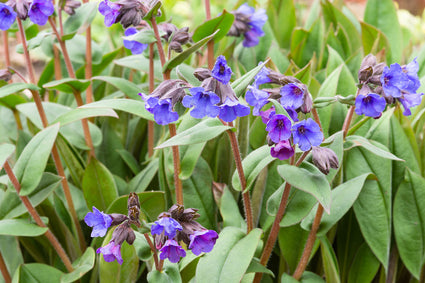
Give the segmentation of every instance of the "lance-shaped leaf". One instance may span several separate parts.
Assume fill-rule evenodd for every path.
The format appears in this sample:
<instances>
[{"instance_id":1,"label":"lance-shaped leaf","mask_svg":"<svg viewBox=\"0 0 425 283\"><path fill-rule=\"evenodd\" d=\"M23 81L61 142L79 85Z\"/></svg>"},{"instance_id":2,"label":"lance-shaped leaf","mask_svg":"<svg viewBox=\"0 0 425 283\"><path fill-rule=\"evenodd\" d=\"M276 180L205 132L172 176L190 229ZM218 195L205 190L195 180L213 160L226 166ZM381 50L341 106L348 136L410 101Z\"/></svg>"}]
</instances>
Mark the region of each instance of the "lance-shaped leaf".
<instances>
[{"instance_id":1,"label":"lance-shaped leaf","mask_svg":"<svg viewBox=\"0 0 425 283\"><path fill-rule=\"evenodd\" d=\"M383 149L373 144L372 143L372 142L365 138L360 136L352 135L353 136L348 136L345 143L344 144L344 149L347 150L357 146L360 146L366 149L372 153L381 157L388 159L399 161L404 161L396 156L390 152ZM378 144L380 143L376 142L374 143Z\"/></svg>"},{"instance_id":2,"label":"lance-shaped leaf","mask_svg":"<svg viewBox=\"0 0 425 283\"><path fill-rule=\"evenodd\" d=\"M3 167L3 165L7 160L13 153L15 150L15 146L11 144L1 144L0 147L0 167Z\"/></svg>"},{"instance_id":3,"label":"lance-shaped leaf","mask_svg":"<svg viewBox=\"0 0 425 283\"><path fill-rule=\"evenodd\" d=\"M59 130L59 124L56 124L44 129L34 136L24 149L16 163L13 170L21 186L20 195L26 196L32 192L38 185L41 179Z\"/></svg>"},{"instance_id":4,"label":"lance-shaped leaf","mask_svg":"<svg viewBox=\"0 0 425 283\"><path fill-rule=\"evenodd\" d=\"M103 100L84 105L79 108L111 108L117 110L124 111L141 117L145 119L153 121L153 115L145 109L145 103L138 97L139 100L127 99L113 99Z\"/></svg>"},{"instance_id":5,"label":"lance-shaped leaf","mask_svg":"<svg viewBox=\"0 0 425 283\"><path fill-rule=\"evenodd\" d=\"M47 282L60 282L61 277L64 273L59 270L55 268L45 264L35 263L31 263L25 264L19 266L15 273L13 277L13 282L26 282L30 283Z\"/></svg>"},{"instance_id":6,"label":"lance-shaped leaf","mask_svg":"<svg viewBox=\"0 0 425 283\"><path fill-rule=\"evenodd\" d=\"M98 80L103 81L115 87L121 91L126 95L131 98L136 100L140 100L141 99L139 95L137 94L141 92L141 89L135 84L123 78L114 77L110 76L97 76L92 78L92 80Z\"/></svg>"},{"instance_id":7,"label":"lance-shaped leaf","mask_svg":"<svg viewBox=\"0 0 425 283\"><path fill-rule=\"evenodd\" d=\"M12 84L8 84L0 88L0 97L3 97L20 92L26 89L34 90L37 91L41 89L37 86L33 84L25 83L14 83Z\"/></svg>"},{"instance_id":8,"label":"lance-shaped leaf","mask_svg":"<svg viewBox=\"0 0 425 283\"><path fill-rule=\"evenodd\" d=\"M284 165L278 166L278 171L281 176L290 184L294 187L306 192L314 196L319 202L323 207L328 214L330 213L331 199L331 190L328 182L324 174L319 171L316 167L308 163L304 162L300 167L289 165Z\"/></svg>"},{"instance_id":9,"label":"lance-shaped leaf","mask_svg":"<svg viewBox=\"0 0 425 283\"><path fill-rule=\"evenodd\" d=\"M87 108L78 108L70 111L56 118L53 123L60 123L61 126L63 126L76 121L92 117L105 116L113 117L115 118L119 118L117 114L112 109L104 108L97 108L93 109Z\"/></svg>"},{"instance_id":10,"label":"lance-shaped leaf","mask_svg":"<svg viewBox=\"0 0 425 283\"><path fill-rule=\"evenodd\" d=\"M148 44L156 42L156 38L154 33L153 30L143 29L145 30L141 30L135 34L123 37L123 40L134 41L136 41L144 44ZM165 32L160 31L160 36L161 36L166 33L163 33Z\"/></svg>"},{"instance_id":11,"label":"lance-shaped leaf","mask_svg":"<svg viewBox=\"0 0 425 283\"><path fill-rule=\"evenodd\" d=\"M197 27L193 34L192 38L194 42L198 42L205 37L210 35L219 29L219 33L218 31L212 40L217 41L226 36L232 25L234 20L234 14L230 13L225 10L223 10L222 14L219 16L210 20L209 20Z\"/></svg>"},{"instance_id":12,"label":"lance-shaped leaf","mask_svg":"<svg viewBox=\"0 0 425 283\"><path fill-rule=\"evenodd\" d=\"M61 283L69 283L77 281L79 279L90 270L93 268L95 259L95 253L93 248L92 247L88 247L82 256L72 263L73 268L74 266L74 270L70 273L64 274L61 278Z\"/></svg>"},{"instance_id":13,"label":"lance-shaped leaf","mask_svg":"<svg viewBox=\"0 0 425 283\"><path fill-rule=\"evenodd\" d=\"M33 237L42 235L49 229L46 227L41 227L35 224L30 223L28 220L20 219L5 219L0 221L0 235L22 236L29 237Z\"/></svg>"},{"instance_id":14,"label":"lance-shaped leaf","mask_svg":"<svg viewBox=\"0 0 425 283\"><path fill-rule=\"evenodd\" d=\"M57 81L52 81L43 85L44 88L52 89L67 93L83 92L84 91L89 87L90 83L90 81L86 80L81 80L69 78L64 78L66 79L55 80Z\"/></svg>"},{"instance_id":15,"label":"lance-shaped leaf","mask_svg":"<svg viewBox=\"0 0 425 283\"><path fill-rule=\"evenodd\" d=\"M268 58L261 64L248 72L241 77L236 80L232 83L231 82L231 86L235 92L236 96L240 96L245 93L246 88L251 84L255 77L266 64L270 59Z\"/></svg>"},{"instance_id":16,"label":"lance-shaped leaf","mask_svg":"<svg viewBox=\"0 0 425 283\"><path fill-rule=\"evenodd\" d=\"M63 25L64 33L63 39L66 40L72 38L77 32L79 30L87 28L91 23L95 17L97 12L97 8L98 4L95 2L89 2L83 4L75 10L75 14L69 17L68 18Z\"/></svg>"},{"instance_id":17,"label":"lance-shaped leaf","mask_svg":"<svg viewBox=\"0 0 425 283\"><path fill-rule=\"evenodd\" d=\"M163 148L178 145L186 145L199 143L207 141L212 139L216 137L222 133L227 130L231 129L233 127L225 126L216 118L214 119L206 119L192 127L180 133L166 141L160 145L155 148Z\"/></svg>"}]
</instances>

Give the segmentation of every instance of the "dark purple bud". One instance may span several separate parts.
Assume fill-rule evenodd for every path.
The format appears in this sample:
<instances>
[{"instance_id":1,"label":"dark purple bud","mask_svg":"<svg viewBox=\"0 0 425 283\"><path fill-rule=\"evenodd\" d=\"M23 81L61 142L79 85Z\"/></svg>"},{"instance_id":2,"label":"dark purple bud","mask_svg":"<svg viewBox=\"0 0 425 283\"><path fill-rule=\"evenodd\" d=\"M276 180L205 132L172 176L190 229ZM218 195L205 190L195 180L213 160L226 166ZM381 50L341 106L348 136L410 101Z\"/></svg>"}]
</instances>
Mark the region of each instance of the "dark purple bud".
<instances>
[{"instance_id":1,"label":"dark purple bud","mask_svg":"<svg viewBox=\"0 0 425 283\"><path fill-rule=\"evenodd\" d=\"M149 10L149 6L147 6L145 1L135 0L119 0L114 3L120 6L118 15L115 22L120 22L124 28L126 28L132 25L137 27L141 23L143 18Z\"/></svg>"},{"instance_id":2,"label":"dark purple bud","mask_svg":"<svg viewBox=\"0 0 425 283\"><path fill-rule=\"evenodd\" d=\"M126 240L128 244L132 245L134 242L136 237L134 232L129 226L127 230L128 234Z\"/></svg>"},{"instance_id":3,"label":"dark purple bud","mask_svg":"<svg viewBox=\"0 0 425 283\"><path fill-rule=\"evenodd\" d=\"M209 78L212 77L212 74L210 70L205 68L196 68L194 72L194 76L200 81L204 81L204 80Z\"/></svg>"},{"instance_id":4,"label":"dark purple bud","mask_svg":"<svg viewBox=\"0 0 425 283\"><path fill-rule=\"evenodd\" d=\"M175 52L179 53L183 52L182 44L176 41L172 41L169 45L169 47L170 49L175 51Z\"/></svg>"},{"instance_id":5,"label":"dark purple bud","mask_svg":"<svg viewBox=\"0 0 425 283\"><path fill-rule=\"evenodd\" d=\"M111 226L114 226L119 225L123 222L127 220L129 218L126 215L114 213L109 215L112 219Z\"/></svg>"},{"instance_id":6,"label":"dark purple bud","mask_svg":"<svg viewBox=\"0 0 425 283\"><path fill-rule=\"evenodd\" d=\"M64 8L63 8L66 13L70 15L76 14L75 13L75 9L76 9L81 6L81 2L73 0L66 0Z\"/></svg>"},{"instance_id":7,"label":"dark purple bud","mask_svg":"<svg viewBox=\"0 0 425 283\"><path fill-rule=\"evenodd\" d=\"M158 29L161 30L165 33L162 37L163 38L168 42L172 34L178 31L178 29L174 24L166 22L164 22L159 24L158 25Z\"/></svg>"},{"instance_id":8,"label":"dark purple bud","mask_svg":"<svg viewBox=\"0 0 425 283\"><path fill-rule=\"evenodd\" d=\"M129 230L133 231L132 230L130 227L128 222L123 222L125 223L120 224L114 231L112 235L111 241L113 241L117 244L121 244L120 245L128 238Z\"/></svg>"},{"instance_id":9,"label":"dark purple bud","mask_svg":"<svg viewBox=\"0 0 425 283\"><path fill-rule=\"evenodd\" d=\"M323 173L327 175L329 172L330 168L336 169L339 167L339 163L338 158L334 151L332 149L316 146L314 146L312 150L312 160L315 166Z\"/></svg>"},{"instance_id":10,"label":"dark purple bud","mask_svg":"<svg viewBox=\"0 0 425 283\"><path fill-rule=\"evenodd\" d=\"M7 5L14 9L16 11L17 15L21 20L25 20L28 16L28 12L30 4L30 1L26 0L10 0L5 4Z\"/></svg>"},{"instance_id":11,"label":"dark purple bud","mask_svg":"<svg viewBox=\"0 0 425 283\"><path fill-rule=\"evenodd\" d=\"M304 100L303 104L300 108L301 112L303 112L305 114L310 112L313 106L313 102L311 94L307 91L306 92L304 96Z\"/></svg>"},{"instance_id":12,"label":"dark purple bud","mask_svg":"<svg viewBox=\"0 0 425 283\"><path fill-rule=\"evenodd\" d=\"M12 78L12 73L7 69L3 69L1 70L0 71L0 80L3 80L7 82L8 81Z\"/></svg>"},{"instance_id":13,"label":"dark purple bud","mask_svg":"<svg viewBox=\"0 0 425 283\"><path fill-rule=\"evenodd\" d=\"M138 207L139 209L140 207L140 203L138 195L136 193L132 192L131 194L130 192L128 199L127 208L129 209L134 206Z\"/></svg>"},{"instance_id":14,"label":"dark purple bud","mask_svg":"<svg viewBox=\"0 0 425 283\"><path fill-rule=\"evenodd\" d=\"M150 97L154 97L159 99L161 100L170 99L172 105L173 107L176 103L181 101L186 94L185 89L189 88L190 86L188 83L182 80L170 80L172 79L164 81L151 93Z\"/></svg>"}]
</instances>

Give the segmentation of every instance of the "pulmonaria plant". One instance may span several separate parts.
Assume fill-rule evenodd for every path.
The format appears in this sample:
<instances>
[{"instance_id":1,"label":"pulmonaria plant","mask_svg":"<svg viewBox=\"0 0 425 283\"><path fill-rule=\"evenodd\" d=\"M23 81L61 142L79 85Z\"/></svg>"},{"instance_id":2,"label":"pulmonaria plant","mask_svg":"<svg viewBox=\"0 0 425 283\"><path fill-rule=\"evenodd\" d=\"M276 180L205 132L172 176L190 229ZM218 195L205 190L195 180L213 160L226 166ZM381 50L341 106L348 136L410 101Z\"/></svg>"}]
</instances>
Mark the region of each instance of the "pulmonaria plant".
<instances>
[{"instance_id":1,"label":"pulmonaria plant","mask_svg":"<svg viewBox=\"0 0 425 283\"><path fill-rule=\"evenodd\" d=\"M151 226L151 234L153 235L156 248L160 251L160 259L164 261L167 257L170 262L177 263L181 258L186 256L186 252L179 243L183 243L196 255L210 252L213 248L218 237L217 232L205 228L195 220L201 216L196 212L199 210L191 208L186 209L181 205L173 205L168 211L160 214L157 221Z\"/></svg>"}]
</instances>

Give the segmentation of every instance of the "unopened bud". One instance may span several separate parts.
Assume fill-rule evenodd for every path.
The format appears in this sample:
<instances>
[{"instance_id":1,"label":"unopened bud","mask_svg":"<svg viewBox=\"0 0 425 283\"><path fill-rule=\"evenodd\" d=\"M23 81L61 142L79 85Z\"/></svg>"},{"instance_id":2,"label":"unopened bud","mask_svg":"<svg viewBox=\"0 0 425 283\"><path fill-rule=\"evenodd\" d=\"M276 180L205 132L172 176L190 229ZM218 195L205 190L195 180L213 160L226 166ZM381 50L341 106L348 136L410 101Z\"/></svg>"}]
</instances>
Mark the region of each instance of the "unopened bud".
<instances>
[{"instance_id":1,"label":"unopened bud","mask_svg":"<svg viewBox=\"0 0 425 283\"><path fill-rule=\"evenodd\" d=\"M129 226L127 230L128 234L126 240L128 244L132 245L134 242L136 237L134 232Z\"/></svg>"},{"instance_id":2,"label":"unopened bud","mask_svg":"<svg viewBox=\"0 0 425 283\"><path fill-rule=\"evenodd\" d=\"M136 193L132 192L131 194L130 192L128 199L127 208L129 209L134 206L138 206L136 207L140 208L140 204L138 195Z\"/></svg>"},{"instance_id":3,"label":"unopened bud","mask_svg":"<svg viewBox=\"0 0 425 283\"><path fill-rule=\"evenodd\" d=\"M112 219L111 226L115 226L120 224L128 219L128 217L126 215L115 213L111 214L110 215Z\"/></svg>"},{"instance_id":4,"label":"unopened bud","mask_svg":"<svg viewBox=\"0 0 425 283\"><path fill-rule=\"evenodd\" d=\"M304 100L303 104L300 108L301 112L305 113L305 114L310 112L313 106L313 102L311 94L309 93L307 89L306 90L304 93Z\"/></svg>"},{"instance_id":5,"label":"unopened bud","mask_svg":"<svg viewBox=\"0 0 425 283\"><path fill-rule=\"evenodd\" d=\"M330 168L336 169L339 167L339 163L338 158L333 150L328 148L322 147L316 146L318 147L313 147L312 152L312 160L314 165L323 173L327 175L329 172Z\"/></svg>"},{"instance_id":6,"label":"unopened bud","mask_svg":"<svg viewBox=\"0 0 425 283\"><path fill-rule=\"evenodd\" d=\"M208 78L212 77L212 73L209 69L203 68L198 68L194 70L194 75L199 81L203 81Z\"/></svg>"},{"instance_id":7,"label":"unopened bud","mask_svg":"<svg viewBox=\"0 0 425 283\"><path fill-rule=\"evenodd\" d=\"M128 222L123 222L125 223L120 224L114 231L112 235L111 241L114 241L115 244L118 245L122 244L127 238L128 236L129 227L131 231L131 229Z\"/></svg>"},{"instance_id":8,"label":"unopened bud","mask_svg":"<svg viewBox=\"0 0 425 283\"><path fill-rule=\"evenodd\" d=\"M0 80L3 80L7 82L8 81L12 78L12 73L7 69L3 69L1 70L0 71Z\"/></svg>"},{"instance_id":9,"label":"unopened bud","mask_svg":"<svg viewBox=\"0 0 425 283\"><path fill-rule=\"evenodd\" d=\"M65 4L64 9L65 12L70 15L74 15L75 13L75 9L76 9L81 6L81 2L73 0L66 0Z\"/></svg>"}]
</instances>

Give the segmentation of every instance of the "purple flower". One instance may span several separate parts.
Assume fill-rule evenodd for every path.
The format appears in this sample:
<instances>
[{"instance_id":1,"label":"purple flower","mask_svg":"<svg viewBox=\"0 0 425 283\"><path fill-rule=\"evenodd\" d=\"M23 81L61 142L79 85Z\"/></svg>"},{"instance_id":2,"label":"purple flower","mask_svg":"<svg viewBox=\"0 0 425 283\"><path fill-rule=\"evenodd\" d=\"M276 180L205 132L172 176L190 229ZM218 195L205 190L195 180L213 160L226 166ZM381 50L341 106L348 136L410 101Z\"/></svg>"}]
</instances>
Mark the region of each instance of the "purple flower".
<instances>
[{"instance_id":1,"label":"purple flower","mask_svg":"<svg viewBox=\"0 0 425 283\"><path fill-rule=\"evenodd\" d=\"M271 156L275 158L277 158L281 160L285 160L288 159L294 155L294 150L289 141L290 140L282 140L273 147L271 149Z\"/></svg>"},{"instance_id":2,"label":"purple flower","mask_svg":"<svg viewBox=\"0 0 425 283\"><path fill-rule=\"evenodd\" d=\"M404 72L402 68L399 64L395 63L390 66L390 68L384 67L383 73L381 77L381 81L383 89L386 95L396 98L401 97L403 89L407 88L409 84L409 80L408 75Z\"/></svg>"},{"instance_id":3,"label":"purple flower","mask_svg":"<svg viewBox=\"0 0 425 283\"><path fill-rule=\"evenodd\" d=\"M104 22L105 26L109 27L116 22L116 20L119 14L120 6L120 5L114 3L108 0L105 0L100 2L98 9L101 14L105 17Z\"/></svg>"},{"instance_id":4,"label":"purple flower","mask_svg":"<svg viewBox=\"0 0 425 283\"><path fill-rule=\"evenodd\" d=\"M243 14L250 19L248 23L249 29L244 35L245 38L243 42L243 47L252 47L258 45L259 41L259 37L265 35L262 29L264 25L268 19L265 9L260 9L256 12L254 8L249 6L245 3L237 9L236 13Z\"/></svg>"},{"instance_id":5,"label":"purple flower","mask_svg":"<svg viewBox=\"0 0 425 283\"><path fill-rule=\"evenodd\" d=\"M423 93L408 93L403 95L403 98L399 98L399 100L403 106L405 110L404 109L403 115L407 116L411 115L411 113L410 108L418 105L421 104L422 98Z\"/></svg>"},{"instance_id":6,"label":"purple flower","mask_svg":"<svg viewBox=\"0 0 425 283\"><path fill-rule=\"evenodd\" d=\"M232 73L232 72L231 68L227 65L227 61L223 55L220 55L217 59L212 71L212 76L219 81L224 84L228 84L230 80Z\"/></svg>"},{"instance_id":7,"label":"purple flower","mask_svg":"<svg viewBox=\"0 0 425 283\"><path fill-rule=\"evenodd\" d=\"M218 237L218 233L213 230L204 230L202 231L196 231L192 234L190 236L190 240L189 249L191 249L193 253L194 254L198 256L199 255L203 252L208 253L206 252L210 252L213 248Z\"/></svg>"},{"instance_id":8,"label":"purple flower","mask_svg":"<svg viewBox=\"0 0 425 283\"><path fill-rule=\"evenodd\" d=\"M267 76L270 74L270 70L266 67L263 67L255 77L254 80L254 85L257 89L261 84L271 83L271 79ZM261 62L260 62L259 65L263 63Z\"/></svg>"},{"instance_id":9,"label":"purple flower","mask_svg":"<svg viewBox=\"0 0 425 283\"><path fill-rule=\"evenodd\" d=\"M164 235L170 238L174 238L176 235L177 230L182 231L183 229L181 225L177 221L170 217L162 217L152 225L151 230L152 235L156 235L155 234L159 235L163 233L164 231Z\"/></svg>"},{"instance_id":10,"label":"purple flower","mask_svg":"<svg viewBox=\"0 0 425 283\"><path fill-rule=\"evenodd\" d=\"M236 101L229 99L231 98L227 98L224 102L220 107L219 118L226 122L230 122L234 120L238 117L241 117L249 115L250 111L249 107L240 103L236 99Z\"/></svg>"},{"instance_id":11,"label":"purple flower","mask_svg":"<svg viewBox=\"0 0 425 283\"><path fill-rule=\"evenodd\" d=\"M108 262L112 262L116 259L118 263L122 265L123 261L121 254L121 244L115 245L114 241L111 241L105 246L97 249L97 253L102 253L105 261Z\"/></svg>"},{"instance_id":12,"label":"purple flower","mask_svg":"<svg viewBox=\"0 0 425 283\"><path fill-rule=\"evenodd\" d=\"M171 101L170 99L159 99L155 97L150 97L140 92L139 94L145 102L145 109L154 115L154 119L158 124L162 125L166 125L173 122L177 121L179 117L177 112L173 111Z\"/></svg>"},{"instance_id":13,"label":"purple flower","mask_svg":"<svg viewBox=\"0 0 425 283\"><path fill-rule=\"evenodd\" d=\"M179 261L181 257L185 257L186 253L184 249L174 240L167 240L164 245L160 250L161 251L160 258L161 260L165 260L167 257L171 263L176 263Z\"/></svg>"},{"instance_id":14,"label":"purple flower","mask_svg":"<svg viewBox=\"0 0 425 283\"><path fill-rule=\"evenodd\" d=\"M382 115L382 111L384 110L386 105L386 101L384 97L382 97L377 94L373 93L370 93L366 95L360 94L356 97L355 106L355 111L357 115L364 115L369 117L378 118Z\"/></svg>"},{"instance_id":15,"label":"purple flower","mask_svg":"<svg viewBox=\"0 0 425 283\"><path fill-rule=\"evenodd\" d=\"M195 107L190 113L191 116L195 118L200 119L206 116L208 116L212 118L216 117L219 113L220 109L216 104L220 102L220 98L214 93L209 91L205 91L203 87L194 87L189 90L192 96L187 95L183 98L182 103L186 108Z\"/></svg>"},{"instance_id":16,"label":"purple flower","mask_svg":"<svg viewBox=\"0 0 425 283\"><path fill-rule=\"evenodd\" d=\"M273 105L272 107L265 111L262 111L261 110L260 115L264 124L267 124L270 119L274 114L275 116L275 109Z\"/></svg>"},{"instance_id":17,"label":"purple flower","mask_svg":"<svg viewBox=\"0 0 425 283\"><path fill-rule=\"evenodd\" d=\"M298 116L298 112L297 114L296 110L289 108L285 108L285 109L290 117L294 122L298 122L299 121Z\"/></svg>"},{"instance_id":18,"label":"purple flower","mask_svg":"<svg viewBox=\"0 0 425 283\"><path fill-rule=\"evenodd\" d=\"M266 91L261 90L255 87L249 86L245 98L248 104L254 107L253 111L253 115L258 116L260 115L260 111L263 106L268 103L268 99L269 95Z\"/></svg>"},{"instance_id":19,"label":"purple flower","mask_svg":"<svg viewBox=\"0 0 425 283\"><path fill-rule=\"evenodd\" d=\"M285 115L281 114L274 114L267 123L266 130L270 133L268 134L271 140L276 143L280 142L280 141L289 139L291 135L291 121Z\"/></svg>"},{"instance_id":20,"label":"purple flower","mask_svg":"<svg viewBox=\"0 0 425 283\"><path fill-rule=\"evenodd\" d=\"M281 99L280 101L282 105L285 109L293 109L293 110L297 109L303 105L304 101L304 90L296 83L289 83L284 86L280 89Z\"/></svg>"},{"instance_id":21,"label":"purple flower","mask_svg":"<svg viewBox=\"0 0 425 283\"><path fill-rule=\"evenodd\" d=\"M38 25L45 25L48 20L48 17L53 14L54 10L54 6L53 3L49 0L33 0L30 6L29 7L28 15L31 21Z\"/></svg>"},{"instance_id":22,"label":"purple flower","mask_svg":"<svg viewBox=\"0 0 425 283\"><path fill-rule=\"evenodd\" d=\"M313 146L319 146L322 142L323 138L323 134L318 124L312 119L308 118L307 120L304 120L293 125L292 130L293 138L293 142L298 145L301 150L305 151L309 150Z\"/></svg>"},{"instance_id":23,"label":"purple flower","mask_svg":"<svg viewBox=\"0 0 425 283\"><path fill-rule=\"evenodd\" d=\"M84 220L89 227L93 227L92 234L91 232L91 237L102 237L106 235L107 230L111 225L112 221L112 217L100 211L95 207L93 205L93 212L88 212L84 219Z\"/></svg>"},{"instance_id":24,"label":"purple flower","mask_svg":"<svg viewBox=\"0 0 425 283\"><path fill-rule=\"evenodd\" d=\"M136 41L128 40L123 40L124 47L131 50L132 54L141 54L148 46L148 44L144 44ZM138 33L137 29L133 27L129 27L131 28L126 29L124 33L125 36L128 36L133 35Z\"/></svg>"},{"instance_id":25,"label":"purple flower","mask_svg":"<svg viewBox=\"0 0 425 283\"><path fill-rule=\"evenodd\" d=\"M3 3L0 3L0 30L8 30L15 20L17 15L13 10L12 8L7 5Z\"/></svg>"},{"instance_id":26,"label":"purple flower","mask_svg":"<svg viewBox=\"0 0 425 283\"><path fill-rule=\"evenodd\" d=\"M407 65L402 67L403 72L405 72L407 76L408 80L407 87L403 90L406 92L412 93L416 93L416 92L420 86L419 76L418 78L419 65L417 61L417 58L415 58Z\"/></svg>"}]
</instances>

